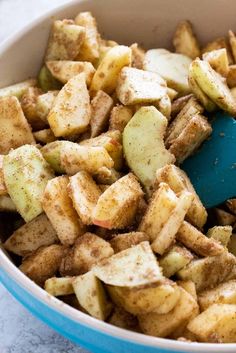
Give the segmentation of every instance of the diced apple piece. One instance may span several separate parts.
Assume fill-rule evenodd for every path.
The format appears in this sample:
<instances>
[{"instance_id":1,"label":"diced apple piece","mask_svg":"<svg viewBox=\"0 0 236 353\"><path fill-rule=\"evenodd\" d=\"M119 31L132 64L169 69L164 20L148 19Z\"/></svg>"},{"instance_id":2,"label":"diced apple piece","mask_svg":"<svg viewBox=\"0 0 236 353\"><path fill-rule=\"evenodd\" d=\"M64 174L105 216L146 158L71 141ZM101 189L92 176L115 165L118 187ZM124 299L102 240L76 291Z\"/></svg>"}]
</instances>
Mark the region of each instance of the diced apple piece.
<instances>
[{"instance_id":1,"label":"diced apple piece","mask_svg":"<svg viewBox=\"0 0 236 353\"><path fill-rule=\"evenodd\" d=\"M197 39L193 31L192 25L190 21L181 21L178 25L175 32L173 39L173 44L175 48L176 52L187 56L193 59L200 56L200 47Z\"/></svg>"},{"instance_id":2,"label":"diced apple piece","mask_svg":"<svg viewBox=\"0 0 236 353\"><path fill-rule=\"evenodd\" d=\"M132 59L131 66L138 69L143 69L143 64L145 56L145 50L138 45L137 43L133 43L130 47L132 51Z\"/></svg>"},{"instance_id":3,"label":"diced apple piece","mask_svg":"<svg viewBox=\"0 0 236 353\"><path fill-rule=\"evenodd\" d=\"M74 290L72 284L74 277L62 277L60 278L54 277L47 279L45 283L44 288L48 293L54 296L63 296L67 295L74 294Z\"/></svg>"},{"instance_id":4,"label":"diced apple piece","mask_svg":"<svg viewBox=\"0 0 236 353\"><path fill-rule=\"evenodd\" d=\"M69 251L67 255L63 260L60 267L60 273L63 275L78 275L83 274L90 270L96 263L104 259L108 258L114 254L114 252L111 246L108 242L96 235L92 233L86 233L79 237L76 241L73 247Z\"/></svg>"},{"instance_id":5,"label":"diced apple piece","mask_svg":"<svg viewBox=\"0 0 236 353\"><path fill-rule=\"evenodd\" d=\"M168 119L168 122L171 118L171 100L168 95L166 95L161 98L156 106L159 111Z\"/></svg>"},{"instance_id":6,"label":"diced apple piece","mask_svg":"<svg viewBox=\"0 0 236 353\"><path fill-rule=\"evenodd\" d=\"M123 150L121 142L122 136L119 130L113 130L102 134L94 138L87 139L80 142L80 145L83 146L104 147L107 151L112 159L114 163L114 167L116 170L120 170L122 168L123 164Z\"/></svg>"},{"instance_id":7,"label":"diced apple piece","mask_svg":"<svg viewBox=\"0 0 236 353\"><path fill-rule=\"evenodd\" d=\"M176 206L177 206L178 200L177 196L175 194L166 183L160 183L159 188L153 194L146 211L143 217L138 229L143 232L147 233L151 241L154 241L156 237L160 232L163 226L167 222Z\"/></svg>"},{"instance_id":8,"label":"diced apple piece","mask_svg":"<svg viewBox=\"0 0 236 353\"><path fill-rule=\"evenodd\" d=\"M141 242L145 241L149 241L149 238L147 234L143 232L129 232L131 233L127 233L119 234L115 235L110 241L110 243L115 252L116 253L117 253L126 249L130 248L135 245L139 244Z\"/></svg>"},{"instance_id":9,"label":"diced apple piece","mask_svg":"<svg viewBox=\"0 0 236 353\"><path fill-rule=\"evenodd\" d=\"M154 252L162 255L171 245L174 242L176 234L181 226L187 212L191 205L193 199L193 195L187 191L182 191L179 196L176 207L175 207L167 221L162 227L160 231L156 236L151 245Z\"/></svg>"},{"instance_id":10,"label":"diced apple piece","mask_svg":"<svg viewBox=\"0 0 236 353\"><path fill-rule=\"evenodd\" d=\"M80 12L75 18L75 24L81 26L85 28L85 37L78 56L76 59L79 60L94 62L95 60L99 58L99 35L97 27L97 24L95 19L90 12Z\"/></svg>"},{"instance_id":11,"label":"diced apple piece","mask_svg":"<svg viewBox=\"0 0 236 353\"><path fill-rule=\"evenodd\" d=\"M130 173L125 176L121 178L116 182L111 185L100 197L94 210L93 215L93 222L94 224L108 229L125 228L133 223L138 204L138 200L139 201L143 194L141 187L134 175Z\"/></svg>"},{"instance_id":12,"label":"diced apple piece","mask_svg":"<svg viewBox=\"0 0 236 353\"><path fill-rule=\"evenodd\" d=\"M93 66L90 62L82 61L72 61L60 60L58 61L49 61L46 63L47 67L53 76L54 77L58 80L64 84L65 84L72 78L80 73L84 73L86 78L86 84L89 86L93 77L95 70Z\"/></svg>"},{"instance_id":13,"label":"diced apple piece","mask_svg":"<svg viewBox=\"0 0 236 353\"><path fill-rule=\"evenodd\" d=\"M193 260L184 268L180 270L177 274L178 277L183 280L192 280L195 284L198 292L208 288L212 288L217 285L229 279L235 273L236 265L236 260L235 256L226 251L221 254L217 256L205 257L207 258Z\"/></svg>"},{"instance_id":14,"label":"diced apple piece","mask_svg":"<svg viewBox=\"0 0 236 353\"><path fill-rule=\"evenodd\" d=\"M223 283L216 287L212 289L206 290L200 293L198 297L199 303L201 310L202 311L206 310L209 307L214 304L236 304L236 280L234 280L227 282Z\"/></svg>"},{"instance_id":15,"label":"diced apple piece","mask_svg":"<svg viewBox=\"0 0 236 353\"><path fill-rule=\"evenodd\" d=\"M99 57L94 63L95 68L97 69L105 56L107 53L113 46L110 46L106 43L108 42L104 40L100 43L99 50Z\"/></svg>"},{"instance_id":16,"label":"diced apple piece","mask_svg":"<svg viewBox=\"0 0 236 353\"><path fill-rule=\"evenodd\" d=\"M62 149L60 153L61 163L62 168L66 171L67 174L72 175L76 174L77 172L82 170L87 172L93 175L98 174L101 169L105 167L109 169L113 167L114 163L112 159L107 151L104 147L82 146L72 142L69 144L64 144Z\"/></svg>"},{"instance_id":17,"label":"diced apple piece","mask_svg":"<svg viewBox=\"0 0 236 353\"><path fill-rule=\"evenodd\" d=\"M177 234L176 233L176 238L187 247L197 254L197 255L204 256L214 256L222 254L225 250L225 248L215 240L211 239L206 236L196 228L189 223L185 221L184 221L180 227Z\"/></svg>"},{"instance_id":18,"label":"diced apple piece","mask_svg":"<svg viewBox=\"0 0 236 353\"><path fill-rule=\"evenodd\" d=\"M126 105L130 105L142 103L152 103L154 104L159 102L161 98L167 95L167 88L166 83L157 73L141 70L134 68L128 67L124 67L120 72L116 90L118 98L122 104Z\"/></svg>"},{"instance_id":19,"label":"diced apple piece","mask_svg":"<svg viewBox=\"0 0 236 353\"><path fill-rule=\"evenodd\" d=\"M213 70L208 62L199 59L195 59L191 64L191 68L193 77L196 81L199 86L208 97L216 104L222 109L228 112L229 114L236 115L236 102L231 93L227 85L222 81L221 76L217 72Z\"/></svg>"},{"instance_id":20,"label":"diced apple piece","mask_svg":"<svg viewBox=\"0 0 236 353\"><path fill-rule=\"evenodd\" d=\"M73 144L72 142L68 141L60 141L59 140L49 143L41 148L41 150L40 150L45 160L48 162L55 172L60 173L65 173L65 171L61 163L61 151L64 147L65 145L69 145Z\"/></svg>"},{"instance_id":21,"label":"diced apple piece","mask_svg":"<svg viewBox=\"0 0 236 353\"><path fill-rule=\"evenodd\" d=\"M26 91L29 87L35 87L37 82L36 83L36 79L30 79L19 83L13 84L13 85L2 88L0 88L0 98L3 97L16 96L19 100Z\"/></svg>"},{"instance_id":22,"label":"diced apple piece","mask_svg":"<svg viewBox=\"0 0 236 353\"><path fill-rule=\"evenodd\" d=\"M0 123L1 127L0 132L0 154L7 154L12 148L14 149L22 145L27 144L34 144L35 140L31 131L31 129L24 115L20 104L17 98L13 96L7 96L0 99Z\"/></svg>"},{"instance_id":23,"label":"diced apple piece","mask_svg":"<svg viewBox=\"0 0 236 353\"><path fill-rule=\"evenodd\" d=\"M196 287L194 282L190 280L183 281L179 280L178 282L177 280L177 284L181 287L187 292L197 301L198 301L198 295L197 297Z\"/></svg>"},{"instance_id":24,"label":"diced apple piece","mask_svg":"<svg viewBox=\"0 0 236 353\"><path fill-rule=\"evenodd\" d=\"M159 259L159 263L163 270L163 275L168 278L172 276L178 271L187 265L193 258L193 256L190 251L189 252L186 248L176 245L175 245L163 256Z\"/></svg>"},{"instance_id":25,"label":"diced apple piece","mask_svg":"<svg viewBox=\"0 0 236 353\"><path fill-rule=\"evenodd\" d=\"M59 91L55 90L53 91L49 91L39 96L38 96L36 104L36 109L38 117L43 121L47 123L47 117L53 105L55 99L58 94Z\"/></svg>"},{"instance_id":26,"label":"diced apple piece","mask_svg":"<svg viewBox=\"0 0 236 353\"><path fill-rule=\"evenodd\" d=\"M188 124L193 117L198 115L199 114L203 113L204 110L195 97L191 97L184 106L173 121L170 124L167 129L165 142L167 147L169 147L172 142L180 135L183 130Z\"/></svg>"},{"instance_id":27,"label":"diced apple piece","mask_svg":"<svg viewBox=\"0 0 236 353\"><path fill-rule=\"evenodd\" d=\"M128 312L135 315L144 314L155 312L161 314L165 314L171 311L177 303L180 297L180 292L178 286L174 282L166 280L162 282L154 283L144 286L132 288L113 286L107 286L108 291L111 298L114 303L119 306L123 308Z\"/></svg>"},{"instance_id":28,"label":"diced apple piece","mask_svg":"<svg viewBox=\"0 0 236 353\"><path fill-rule=\"evenodd\" d=\"M227 247L228 244L232 235L232 226L214 226L208 230L207 235L209 238L214 239L220 243L224 246Z\"/></svg>"},{"instance_id":29,"label":"diced apple piece","mask_svg":"<svg viewBox=\"0 0 236 353\"><path fill-rule=\"evenodd\" d=\"M139 332L140 330L138 326L138 323L137 318L123 309L119 307L115 306L111 315L108 320L108 323L115 326L133 331Z\"/></svg>"},{"instance_id":30,"label":"diced apple piece","mask_svg":"<svg viewBox=\"0 0 236 353\"><path fill-rule=\"evenodd\" d=\"M116 106L112 109L110 118L109 123L109 130L118 130L122 133L123 132L125 127L133 116L133 112L131 108L122 106L123 105L119 105L117 106Z\"/></svg>"},{"instance_id":31,"label":"diced apple piece","mask_svg":"<svg viewBox=\"0 0 236 353\"><path fill-rule=\"evenodd\" d=\"M89 94L87 88L85 80L85 75L86 74L82 73L75 76L68 81L64 86L55 99L53 106L48 116L48 121L51 128L53 132L56 137L64 137L84 132L87 128L89 124L91 116L91 111Z\"/></svg>"},{"instance_id":32,"label":"diced apple piece","mask_svg":"<svg viewBox=\"0 0 236 353\"><path fill-rule=\"evenodd\" d=\"M56 138L53 133L51 129L44 129L33 133L34 137L37 142L45 144L53 142L57 139Z\"/></svg>"},{"instance_id":33,"label":"diced apple piece","mask_svg":"<svg viewBox=\"0 0 236 353\"><path fill-rule=\"evenodd\" d=\"M101 61L93 77L90 89L93 96L97 91L102 90L108 94L112 93L115 89L117 85L118 77L121 70L124 66L129 66L131 63L131 49L126 46L119 45L115 46L109 50L107 52Z\"/></svg>"},{"instance_id":34,"label":"diced apple piece","mask_svg":"<svg viewBox=\"0 0 236 353\"><path fill-rule=\"evenodd\" d=\"M146 52L144 64L144 68L145 70L158 73L161 76L166 80L168 86L176 90L182 94L186 94L190 92L188 81L188 70L191 63L191 59L184 55L176 53L166 52L161 52L156 49L151 49Z\"/></svg>"},{"instance_id":35,"label":"diced apple piece","mask_svg":"<svg viewBox=\"0 0 236 353\"><path fill-rule=\"evenodd\" d=\"M100 262L98 265L94 266L92 270L96 277L97 277L106 284L115 286L128 287L135 287L153 283L163 280L163 276L161 270L148 242L143 242L133 247L125 250L124 250Z\"/></svg>"},{"instance_id":36,"label":"diced apple piece","mask_svg":"<svg viewBox=\"0 0 236 353\"><path fill-rule=\"evenodd\" d=\"M28 222L43 212L41 201L48 180L52 179L54 175L40 152L35 146L29 145L25 145L12 151L6 156L4 157L3 168L4 178L8 192L18 211L26 222Z\"/></svg>"},{"instance_id":37,"label":"diced apple piece","mask_svg":"<svg viewBox=\"0 0 236 353\"><path fill-rule=\"evenodd\" d=\"M82 307L92 316L96 318L104 321L110 313L111 309L111 305L108 301L102 284L99 279L95 277L95 275L91 272L87 272L87 273L74 279L73 284L74 291L79 302Z\"/></svg>"},{"instance_id":38,"label":"diced apple piece","mask_svg":"<svg viewBox=\"0 0 236 353\"><path fill-rule=\"evenodd\" d=\"M174 139L169 149L169 152L174 155L178 164L182 163L185 159L191 155L200 147L204 140L205 140L211 135L212 131L211 125L210 125L205 117L199 114L199 115L194 116L182 131L178 137Z\"/></svg>"},{"instance_id":39,"label":"diced apple piece","mask_svg":"<svg viewBox=\"0 0 236 353\"><path fill-rule=\"evenodd\" d=\"M120 144L122 141L122 135L120 131L118 130L110 130L94 138L91 138L85 139L79 142L81 144L79 145L93 146L97 147L98 146L102 146L106 148L109 152L109 150L108 146L112 143L113 145L118 144Z\"/></svg>"},{"instance_id":40,"label":"diced apple piece","mask_svg":"<svg viewBox=\"0 0 236 353\"><path fill-rule=\"evenodd\" d=\"M230 88L232 88L236 86L236 65L230 65L229 68L229 70L227 78L227 83Z\"/></svg>"},{"instance_id":41,"label":"diced apple piece","mask_svg":"<svg viewBox=\"0 0 236 353\"><path fill-rule=\"evenodd\" d=\"M101 134L107 128L109 120L109 116L112 108L113 106L113 99L107 94L101 90L99 90L94 97L91 102L91 107L92 109L90 125L91 125L91 137L95 137Z\"/></svg>"},{"instance_id":42,"label":"diced apple piece","mask_svg":"<svg viewBox=\"0 0 236 353\"><path fill-rule=\"evenodd\" d=\"M25 258L19 268L24 273L31 279L40 285L43 285L45 281L55 275L55 274L59 268L62 259L67 251L65 247L57 244L54 244L49 246L39 248L36 252Z\"/></svg>"},{"instance_id":43,"label":"diced apple piece","mask_svg":"<svg viewBox=\"0 0 236 353\"><path fill-rule=\"evenodd\" d=\"M210 343L235 343L236 337L236 330L235 326L236 314L236 305L224 304L214 304L205 311L196 317L188 324L187 328L196 336L199 341Z\"/></svg>"},{"instance_id":44,"label":"diced apple piece","mask_svg":"<svg viewBox=\"0 0 236 353\"><path fill-rule=\"evenodd\" d=\"M78 55L82 44L85 38L85 29L82 27L74 24L74 22L70 20L57 20L53 22L47 48L45 56L45 61L58 60L71 60L75 59Z\"/></svg>"},{"instance_id":45,"label":"diced apple piece","mask_svg":"<svg viewBox=\"0 0 236 353\"><path fill-rule=\"evenodd\" d=\"M163 337L167 337L174 333L178 329L182 328L183 329L187 326L188 322L198 314L198 305L192 296L183 289L179 287L180 293L180 298L176 306L170 312L165 314L151 313L138 316L140 326L143 332L144 333L152 336Z\"/></svg>"},{"instance_id":46,"label":"diced apple piece","mask_svg":"<svg viewBox=\"0 0 236 353\"><path fill-rule=\"evenodd\" d=\"M219 37L217 38L211 42L207 43L207 45L201 50L202 54L223 48L225 48L227 51L228 61L231 66L233 63L233 58L231 53L231 49L229 44L226 40L225 37Z\"/></svg>"},{"instance_id":47,"label":"diced apple piece","mask_svg":"<svg viewBox=\"0 0 236 353\"><path fill-rule=\"evenodd\" d=\"M191 90L194 95L202 105L208 112L212 112L216 110L217 109L217 105L208 97L200 87L194 77L192 66L190 66L189 71L189 75L188 79L189 83L189 86Z\"/></svg>"},{"instance_id":48,"label":"diced apple piece","mask_svg":"<svg viewBox=\"0 0 236 353\"><path fill-rule=\"evenodd\" d=\"M171 88L167 87L167 94L171 101L171 102L178 96L178 92L175 90Z\"/></svg>"},{"instance_id":49,"label":"diced apple piece","mask_svg":"<svg viewBox=\"0 0 236 353\"><path fill-rule=\"evenodd\" d=\"M173 163L175 160L174 156L166 150L163 139L167 125L167 120L155 107L152 106L148 107L143 107L138 110L126 126L123 133L123 142L124 154L127 162L132 171L136 174L146 189L150 189L155 179L156 170L164 166L164 165Z\"/></svg>"},{"instance_id":50,"label":"diced apple piece","mask_svg":"<svg viewBox=\"0 0 236 353\"><path fill-rule=\"evenodd\" d=\"M177 194L182 191L186 190L192 193L194 198L186 216L191 223L199 228L202 228L206 222L207 218L207 212L193 187L190 180L185 172L176 166L171 164L165 166L157 171L156 175L156 179L155 186L158 186L162 182L167 183L172 190Z\"/></svg>"},{"instance_id":51,"label":"diced apple piece","mask_svg":"<svg viewBox=\"0 0 236 353\"><path fill-rule=\"evenodd\" d=\"M211 66L214 70L224 77L227 77L229 70L229 65L228 61L227 52L225 48L221 48L221 49L214 50L203 54L203 60L207 61Z\"/></svg>"},{"instance_id":52,"label":"diced apple piece","mask_svg":"<svg viewBox=\"0 0 236 353\"><path fill-rule=\"evenodd\" d=\"M105 174L104 169L105 168L102 168L98 171L100 172L96 175L95 176L96 182L99 184L101 184L100 187L109 186L111 185L120 179L123 175L122 173L118 172L113 168L107 170ZM109 170L109 174L108 172Z\"/></svg>"},{"instance_id":53,"label":"diced apple piece","mask_svg":"<svg viewBox=\"0 0 236 353\"><path fill-rule=\"evenodd\" d=\"M48 182L43 195L42 202L42 206L45 212L52 224L57 233L58 237L62 244L71 245L75 242L76 238L84 233L85 229L75 210L74 210L71 198L69 197L67 187L69 183L69 177L65 176L61 176L54 178Z\"/></svg>"},{"instance_id":54,"label":"diced apple piece","mask_svg":"<svg viewBox=\"0 0 236 353\"><path fill-rule=\"evenodd\" d=\"M35 87L29 87L23 95L21 99L21 106L25 116L30 125L34 130L38 130L46 127L47 126L47 122L46 122L39 117L36 109L37 100L39 96L42 92L39 88Z\"/></svg>"},{"instance_id":55,"label":"diced apple piece","mask_svg":"<svg viewBox=\"0 0 236 353\"><path fill-rule=\"evenodd\" d=\"M181 97L179 97L173 100L172 105L172 109L171 113L172 117L174 117L178 115L181 110L182 110L189 100L190 99L193 97L193 94L189 94Z\"/></svg>"},{"instance_id":56,"label":"diced apple piece","mask_svg":"<svg viewBox=\"0 0 236 353\"><path fill-rule=\"evenodd\" d=\"M35 251L42 246L48 246L58 242L58 239L55 231L45 214L41 214L30 222L25 224L13 232L13 233L7 240L4 244L4 248L20 256L25 256Z\"/></svg>"},{"instance_id":57,"label":"diced apple piece","mask_svg":"<svg viewBox=\"0 0 236 353\"><path fill-rule=\"evenodd\" d=\"M92 217L93 211L96 206L98 200L101 195L101 191L92 178L87 172L81 171L76 174L70 178L69 189L70 196L72 199L74 207L78 214L79 214L80 218L84 224L89 225L93 224L92 221Z\"/></svg>"}]
</instances>

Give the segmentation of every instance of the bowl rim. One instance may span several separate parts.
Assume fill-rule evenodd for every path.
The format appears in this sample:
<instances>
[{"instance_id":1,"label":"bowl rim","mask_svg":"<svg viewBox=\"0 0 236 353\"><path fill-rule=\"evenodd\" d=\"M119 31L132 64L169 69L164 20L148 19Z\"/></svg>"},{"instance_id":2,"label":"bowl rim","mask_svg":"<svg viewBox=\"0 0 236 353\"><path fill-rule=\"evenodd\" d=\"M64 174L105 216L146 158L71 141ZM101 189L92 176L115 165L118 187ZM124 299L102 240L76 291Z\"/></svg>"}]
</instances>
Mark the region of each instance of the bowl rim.
<instances>
[{"instance_id":1,"label":"bowl rim","mask_svg":"<svg viewBox=\"0 0 236 353\"><path fill-rule=\"evenodd\" d=\"M0 266L9 276L13 280L21 287L33 296L37 300L51 307L60 314L78 323L110 336L126 341L146 346L167 349L171 349L177 352L197 352L201 351L206 353L210 352L215 353L235 353L236 345L235 343L222 343L224 344L208 343L185 342L150 336L120 328L94 318L64 303L60 300L54 297L37 285L16 267L0 247ZM86 0L69 0L68 2L47 11L31 21L25 26L22 29L15 31L0 44L0 56L13 45L17 43L17 41L37 25L46 20L55 16L60 12L81 3L86 3Z\"/></svg>"},{"instance_id":2,"label":"bowl rim","mask_svg":"<svg viewBox=\"0 0 236 353\"><path fill-rule=\"evenodd\" d=\"M54 310L73 321L100 332L119 339L146 346L167 349L171 349L178 352L197 352L201 351L205 353L210 352L218 353L222 352L226 353L235 352L236 344L219 344L207 343L185 342L150 336L120 328L94 318L68 305L45 291L31 280L14 265L1 248L0 250L0 261L2 269L8 274L10 278L18 284L22 288L32 295L34 298L50 307Z\"/></svg>"}]
</instances>

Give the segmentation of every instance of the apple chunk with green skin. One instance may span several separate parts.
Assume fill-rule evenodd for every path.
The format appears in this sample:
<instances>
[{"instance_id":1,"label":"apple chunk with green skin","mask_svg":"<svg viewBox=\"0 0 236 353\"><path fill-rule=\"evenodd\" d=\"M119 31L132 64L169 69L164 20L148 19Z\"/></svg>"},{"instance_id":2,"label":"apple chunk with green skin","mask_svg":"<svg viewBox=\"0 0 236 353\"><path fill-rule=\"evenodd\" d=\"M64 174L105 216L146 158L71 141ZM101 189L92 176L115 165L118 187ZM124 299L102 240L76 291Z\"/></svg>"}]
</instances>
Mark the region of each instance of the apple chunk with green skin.
<instances>
[{"instance_id":1,"label":"apple chunk with green skin","mask_svg":"<svg viewBox=\"0 0 236 353\"><path fill-rule=\"evenodd\" d=\"M16 206L17 210L25 221L28 222L43 212L41 201L42 197L48 181L54 177L54 175L49 166L38 149L34 146L30 145L24 145L10 152L8 155L4 156L3 165L3 171L5 183L9 194L12 200Z\"/></svg>"},{"instance_id":2,"label":"apple chunk with green skin","mask_svg":"<svg viewBox=\"0 0 236 353\"><path fill-rule=\"evenodd\" d=\"M81 306L92 316L96 318L101 320L105 320L109 314L111 310L111 303L107 300L105 292L101 282L98 278L96 278L94 274L90 271L83 275L75 278L72 284L77 298Z\"/></svg>"},{"instance_id":3,"label":"apple chunk with green skin","mask_svg":"<svg viewBox=\"0 0 236 353\"><path fill-rule=\"evenodd\" d=\"M153 106L141 107L136 114L132 118L126 126L123 133L123 144L124 154L129 167L140 180L147 190L152 186L157 170L167 164L174 163L176 157L166 150L163 139L167 125L167 119Z\"/></svg>"},{"instance_id":4,"label":"apple chunk with green skin","mask_svg":"<svg viewBox=\"0 0 236 353\"><path fill-rule=\"evenodd\" d=\"M217 105L223 110L234 116L236 115L236 102L227 85L223 82L222 78L210 65L207 61L204 61L197 58L191 63L190 67L190 71L193 77L202 91Z\"/></svg>"},{"instance_id":5,"label":"apple chunk with green skin","mask_svg":"<svg viewBox=\"0 0 236 353\"><path fill-rule=\"evenodd\" d=\"M70 141L62 141L58 140L47 144L41 148L41 152L45 160L48 162L55 172L62 174L66 173L65 172L65 170L62 166L61 161L60 155L61 157L61 151L66 145L74 144Z\"/></svg>"},{"instance_id":6,"label":"apple chunk with green skin","mask_svg":"<svg viewBox=\"0 0 236 353\"><path fill-rule=\"evenodd\" d=\"M99 198L96 206L93 211L93 224L98 225L104 228L111 229L121 229L127 227L133 223L136 212L140 199L143 194L141 187L134 175L130 173L125 176L121 178L110 186Z\"/></svg>"},{"instance_id":7,"label":"apple chunk with green skin","mask_svg":"<svg viewBox=\"0 0 236 353\"><path fill-rule=\"evenodd\" d=\"M169 87L173 88L182 94L186 94L190 92L188 81L188 70L191 63L191 59L185 55L177 53L172 53L166 50L160 49L152 49L147 51L145 55L144 66L144 70L158 73L161 77L165 79Z\"/></svg>"}]
</instances>

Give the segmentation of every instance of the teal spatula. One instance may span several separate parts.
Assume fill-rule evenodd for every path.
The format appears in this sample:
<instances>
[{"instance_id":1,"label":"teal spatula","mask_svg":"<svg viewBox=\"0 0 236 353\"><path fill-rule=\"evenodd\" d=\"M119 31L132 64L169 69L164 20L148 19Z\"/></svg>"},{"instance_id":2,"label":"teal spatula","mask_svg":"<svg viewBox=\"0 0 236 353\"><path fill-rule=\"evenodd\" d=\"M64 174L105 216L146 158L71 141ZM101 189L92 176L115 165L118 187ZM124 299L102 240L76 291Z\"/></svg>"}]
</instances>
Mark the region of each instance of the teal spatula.
<instances>
[{"instance_id":1,"label":"teal spatula","mask_svg":"<svg viewBox=\"0 0 236 353\"><path fill-rule=\"evenodd\" d=\"M180 166L188 175L196 191L205 207L213 207L236 195L236 120L229 116L221 112L218 112L212 124L213 131L209 140L205 141L200 150L194 155L190 157Z\"/></svg>"}]
</instances>

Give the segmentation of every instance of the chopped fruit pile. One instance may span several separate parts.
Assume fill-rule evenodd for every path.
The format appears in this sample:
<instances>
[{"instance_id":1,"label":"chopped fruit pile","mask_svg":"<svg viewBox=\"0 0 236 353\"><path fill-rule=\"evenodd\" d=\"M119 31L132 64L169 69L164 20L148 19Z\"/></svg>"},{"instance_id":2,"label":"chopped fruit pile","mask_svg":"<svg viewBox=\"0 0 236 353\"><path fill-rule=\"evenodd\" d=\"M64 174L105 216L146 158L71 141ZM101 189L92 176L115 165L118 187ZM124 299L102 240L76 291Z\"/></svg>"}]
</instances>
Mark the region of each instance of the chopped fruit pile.
<instances>
[{"instance_id":1,"label":"chopped fruit pile","mask_svg":"<svg viewBox=\"0 0 236 353\"><path fill-rule=\"evenodd\" d=\"M174 52L161 48L144 51L137 43L127 46L100 37L95 19L90 12L82 12L72 19L57 20L53 23L42 67L37 78L0 89L0 230L3 245L22 272L52 295L79 310L113 325L150 335L188 341L225 343L236 342L236 234L232 233L236 226L236 199L232 199L215 209L206 210L181 166L182 162L196 151L211 134L211 114L219 108L236 117L236 38L233 32L229 31L229 39L218 38L201 48L189 21L179 23L173 38Z\"/></svg>"}]
</instances>

